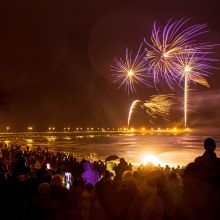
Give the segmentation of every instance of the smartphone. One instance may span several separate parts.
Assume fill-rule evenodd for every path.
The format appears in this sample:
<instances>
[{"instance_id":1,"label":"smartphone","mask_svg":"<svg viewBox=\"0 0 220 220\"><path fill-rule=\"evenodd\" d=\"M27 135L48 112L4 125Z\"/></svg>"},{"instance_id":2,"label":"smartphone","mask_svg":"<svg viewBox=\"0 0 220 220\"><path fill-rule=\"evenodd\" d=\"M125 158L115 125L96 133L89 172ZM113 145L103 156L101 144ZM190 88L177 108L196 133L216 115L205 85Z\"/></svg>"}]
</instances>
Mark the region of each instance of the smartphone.
<instances>
[{"instance_id":1,"label":"smartphone","mask_svg":"<svg viewBox=\"0 0 220 220\"><path fill-rule=\"evenodd\" d=\"M46 167L49 171L51 168L50 164L48 163L47 162Z\"/></svg>"},{"instance_id":2,"label":"smartphone","mask_svg":"<svg viewBox=\"0 0 220 220\"><path fill-rule=\"evenodd\" d=\"M69 172L65 172L64 176L65 174L65 186L67 189L71 189L70 188L72 184L72 174Z\"/></svg>"}]
</instances>

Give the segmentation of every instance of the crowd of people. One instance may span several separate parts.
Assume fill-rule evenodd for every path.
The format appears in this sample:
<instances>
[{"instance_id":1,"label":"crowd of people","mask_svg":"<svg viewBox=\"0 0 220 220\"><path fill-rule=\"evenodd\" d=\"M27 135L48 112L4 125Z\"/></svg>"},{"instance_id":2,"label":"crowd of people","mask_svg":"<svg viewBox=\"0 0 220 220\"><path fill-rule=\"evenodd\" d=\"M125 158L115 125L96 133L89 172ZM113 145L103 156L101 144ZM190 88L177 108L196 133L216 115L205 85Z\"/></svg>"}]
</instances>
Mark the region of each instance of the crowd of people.
<instances>
[{"instance_id":1,"label":"crowd of people","mask_svg":"<svg viewBox=\"0 0 220 220\"><path fill-rule=\"evenodd\" d=\"M201 156L197 157L194 161L183 168L175 168L156 166L152 164L140 165L136 170L132 170L132 165L128 163L122 158L109 169L105 161L89 161L83 159L79 161L71 155L61 152L53 152L47 149L38 148L34 149L25 148L15 144L9 146L2 144L0 148L0 219L46 220L137 220L202 219L206 220L215 219L220 219L220 159L216 156L215 151L216 145L213 139L207 138L204 143L205 153Z\"/></svg>"}]
</instances>

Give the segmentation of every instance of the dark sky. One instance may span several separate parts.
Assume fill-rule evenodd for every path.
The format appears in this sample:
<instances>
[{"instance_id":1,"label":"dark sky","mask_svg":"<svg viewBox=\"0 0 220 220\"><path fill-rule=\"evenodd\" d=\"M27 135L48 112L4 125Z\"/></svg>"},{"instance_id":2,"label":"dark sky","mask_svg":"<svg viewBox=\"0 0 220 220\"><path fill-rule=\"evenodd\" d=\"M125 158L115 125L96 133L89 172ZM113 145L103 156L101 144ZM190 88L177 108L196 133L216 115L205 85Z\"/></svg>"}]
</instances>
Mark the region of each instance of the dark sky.
<instances>
[{"instance_id":1,"label":"dark sky","mask_svg":"<svg viewBox=\"0 0 220 220\"><path fill-rule=\"evenodd\" d=\"M162 24L166 23L170 19L191 18L190 24L203 23L208 23L210 32L206 35L209 42L220 43L220 23L219 0L200 1L194 0L165 0L150 1L144 0L89 0L85 1L65 0L35 0L4 1L0 0L0 82L2 93L2 98L8 104L1 106L0 119L0 130L4 129L7 124L14 130L25 130L28 125L33 125L36 130L46 130L48 126L55 126L60 129L66 126L70 126L74 128L78 126L97 126L102 127L126 125L129 106L134 99L147 99L151 94L170 93L169 89L162 89L158 91L140 86L137 94L128 95L124 90L118 90L117 85L112 82L110 67L114 57L123 56L126 47L136 49L144 37L149 37L152 26L155 20ZM196 111L191 114L192 126L198 125L203 126L208 123L211 115L211 125L216 126L219 122L218 109L220 93L219 87L220 81L219 70L214 70L209 79L211 85L209 89L196 86L194 93L198 104ZM174 112L174 118L169 122L181 123L183 118L181 110ZM174 93L180 98L183 93L178 87ZM210 98L214 100L211 107L207 109L207 103ZM201 92L202 97L210 97L203 102L198 97ZM220 60L219 47L216 54ZM143 120L142 124L148 123Z\"/></svg>"}]
</instances>

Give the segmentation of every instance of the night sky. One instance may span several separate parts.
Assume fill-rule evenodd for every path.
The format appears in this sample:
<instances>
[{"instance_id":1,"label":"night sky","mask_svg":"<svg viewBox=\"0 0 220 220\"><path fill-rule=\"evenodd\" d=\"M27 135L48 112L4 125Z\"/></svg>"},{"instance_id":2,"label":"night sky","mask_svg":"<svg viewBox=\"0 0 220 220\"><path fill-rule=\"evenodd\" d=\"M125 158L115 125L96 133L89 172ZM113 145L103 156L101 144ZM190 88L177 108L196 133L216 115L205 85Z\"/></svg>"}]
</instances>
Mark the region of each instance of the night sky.
<instances>
[{"instance_id":1,"label":"night sky","mask_svg":"<svg viewBox=\"0 0 220 220\"><path fill-rule=\"evenodd\" d=\"M170 19L191 18L189 24L208 23L209 32L205 36L207 41L220 44L220 13L219 0L200 1L194 0L158 0L154 1L140 0L90 0L86 1L64 0L46 0L13 1L9 0L0 2L0 82L1 94L0 130L4 130L8 124L13 131L24 130L31 124L35 130L47 130L48 126L54 126L60 130L67 126L74 128L78 126L87 127L105 127L126 126L128 109L132 101L136 99L148 99L150 95L161 93L171 93L166 86L161 85L158 91L145 87L141 85L137 87L137 94L128 94L122 89L118 90L118 85L114 84L111 75L110 66L113 62L114 57L124 56L126 46L136 51L144 37L149 37L155 19L160 24L164 24ZM194 84L191 99L190 126L203 126L217 127L220 123L220 69L214 69L208 81L212 88L207 88ZM180 88L176 87L176 91L171 91L176 95L178 104L174 107L170 122L163 126L180 125L183 121L183 115L181 107L183 92ZM146 116L139 112L137 116L138 125L144 125L149 126ZM216 48L216 57L220 60L220 49ZM219 61L214 65L220 68Z\"/></svg>"}]
</instances>

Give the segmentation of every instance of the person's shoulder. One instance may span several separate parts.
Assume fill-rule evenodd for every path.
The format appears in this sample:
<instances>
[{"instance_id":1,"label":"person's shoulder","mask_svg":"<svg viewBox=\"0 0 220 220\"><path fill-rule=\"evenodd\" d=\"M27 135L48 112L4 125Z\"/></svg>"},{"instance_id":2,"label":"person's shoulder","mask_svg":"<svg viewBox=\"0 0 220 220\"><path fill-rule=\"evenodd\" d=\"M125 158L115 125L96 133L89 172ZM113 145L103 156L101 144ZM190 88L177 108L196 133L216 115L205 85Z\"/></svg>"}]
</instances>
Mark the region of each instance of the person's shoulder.
<instances>
[{"instance_id":1,"label":"person's shoulder","mask_svg":"<svg viewBox=\"0 0 220 220\"><path fill-rule=\"evenodd\" d=\"M204 156L199 156L195 158L194 163L200 163L204 158Z\"/></svg>"}]
</instances>

